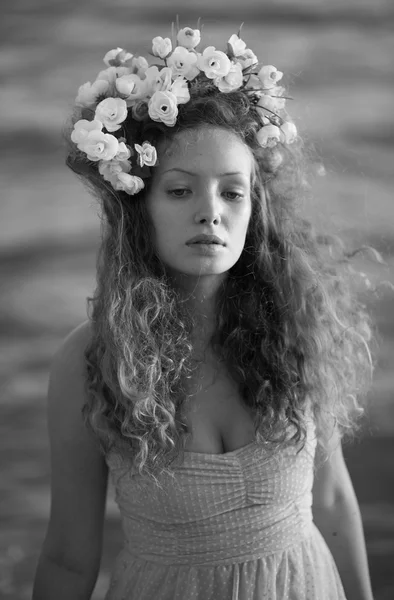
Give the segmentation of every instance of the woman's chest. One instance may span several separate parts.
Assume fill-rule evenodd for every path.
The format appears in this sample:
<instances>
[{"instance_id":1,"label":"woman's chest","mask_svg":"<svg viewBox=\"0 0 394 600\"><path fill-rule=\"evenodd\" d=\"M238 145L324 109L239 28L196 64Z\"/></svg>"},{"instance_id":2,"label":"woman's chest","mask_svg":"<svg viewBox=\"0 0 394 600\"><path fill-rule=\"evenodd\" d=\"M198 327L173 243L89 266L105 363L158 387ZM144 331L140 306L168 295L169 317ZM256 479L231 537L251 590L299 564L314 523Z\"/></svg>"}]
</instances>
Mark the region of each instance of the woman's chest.
<instances>
[{"instance_id":1,"label":"woman's chest","mask_svg":"<svg viewBox=\"0 0 394 600\"><path fill-rule=\"evenodd\" d=\"M191 436L186 442L184 450L188 451L215 454L230 452L248 444L255 439L252 408L247 407L238 390L238 386L232 378L223 363L210 362L201 366L195 378L191 383L188 391L190 396L183 410L183 419L188 426Z\"/></svg>"}]
</instances>

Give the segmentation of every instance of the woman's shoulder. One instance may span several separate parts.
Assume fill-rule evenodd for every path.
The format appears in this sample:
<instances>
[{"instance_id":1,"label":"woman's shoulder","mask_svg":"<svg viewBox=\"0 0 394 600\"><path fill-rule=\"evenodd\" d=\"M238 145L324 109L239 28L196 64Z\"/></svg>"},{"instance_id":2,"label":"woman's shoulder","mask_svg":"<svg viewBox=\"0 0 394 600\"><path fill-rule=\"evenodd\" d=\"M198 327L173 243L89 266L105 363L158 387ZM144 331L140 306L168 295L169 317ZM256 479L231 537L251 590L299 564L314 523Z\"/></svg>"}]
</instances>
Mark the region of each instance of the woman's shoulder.
<instances>
[{"instance_id":1,"label":"woman's shoulder","mask_svg":"<svg viewBox=\"0 0 394 600\"><path fill-rule=\"evenodd\" d=\"M74 384L83 382L86 374L86 366L85 351L92 337L92 326L90 321L86 320L78 325L70 332L63 339L53 357L50 372L50 382L57 387L58 384L63 385L67 383L68 388L74 381Z\"/></svg>"},{"instance_id":2,"label":"woman's shoulder","mask_svg":"<svg viewBox=\"0 0 394 600\"><path fill-rule=\"evenodd\" d=\"M92 324L90 320L85 320L71 330L66 336L63 341L62 347L71 347L76 350L80 350L84 351L86 347L90 341L92 334Z\"/></svg>"},{"instance_id":3,"label":"woman's shoulder","mask_svg":"<svg viewBox=\"0 0 394 600\"><path fill-rule=\"evenodd\" d=\"M66 336L53 357L49 375L48 396L48 421L51 439L60 453L66 452L69 454L75 450L77 454L82 448L84 452L93 444L89 439L87 429L81 412L88 398L87 385L87 364L85 356L85 350L91 338L91 325L87 320L76 327ZM73 448L68 447L72 441ZM62 443L59 451L60 439Z\"/></svg>"},{"instance_id":4,"label":"woman's shoulder","mask_svg":"<svg viewBox=\"0 0 394 600\"><path fill-rule=\"evenodd\" d=\"M89 320L85 320L69 332L62 341L55 355L55 361L56 361L66 364L71 363L75 365L76 362L81 361L84 357L85 350L90 342L92 335L92 325Z\"/></svg>"}]
</instances>

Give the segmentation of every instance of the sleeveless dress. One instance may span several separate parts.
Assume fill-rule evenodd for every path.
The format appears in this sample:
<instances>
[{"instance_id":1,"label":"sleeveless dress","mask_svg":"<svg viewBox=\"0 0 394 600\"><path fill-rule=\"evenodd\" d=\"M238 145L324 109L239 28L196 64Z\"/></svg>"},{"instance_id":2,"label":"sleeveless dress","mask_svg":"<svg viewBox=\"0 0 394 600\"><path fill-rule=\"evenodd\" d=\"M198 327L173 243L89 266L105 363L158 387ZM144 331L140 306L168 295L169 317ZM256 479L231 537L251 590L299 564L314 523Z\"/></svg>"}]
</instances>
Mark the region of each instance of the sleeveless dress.
<instances>
[{"instance_id":1,"label":"sleeveless dress","mask_svg":"<svg viewBox=\"0 0 394 600\"><path fill-rule=\"evenodd\" d=\"M297 447L289 446L271 453L256 441L226 454L211 454L186 451L182 466L175 466L176 482L167 475L160 479L163 490L149 483L148 489L141 490L137 483L139 476L119 455L109 453L106 459L115 488L116 500L121 513L124 545L116 560L106 600L345 600L345 595L334 560L321 534L313 522L311 509L314 459L316 440L311 429L304 447L297 455Z\"/></svg>"}]
</instances>

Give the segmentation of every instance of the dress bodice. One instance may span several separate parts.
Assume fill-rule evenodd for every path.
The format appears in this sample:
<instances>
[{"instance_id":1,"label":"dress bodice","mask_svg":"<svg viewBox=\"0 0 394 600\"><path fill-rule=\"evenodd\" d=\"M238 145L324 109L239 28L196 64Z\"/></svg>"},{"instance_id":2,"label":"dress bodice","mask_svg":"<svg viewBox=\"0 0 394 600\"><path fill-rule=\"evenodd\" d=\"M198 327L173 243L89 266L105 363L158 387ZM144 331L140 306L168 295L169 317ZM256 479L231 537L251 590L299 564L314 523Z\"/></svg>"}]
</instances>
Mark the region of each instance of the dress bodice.
<instances>
[{"instance_id":1,"label":"dress bodice","mask_svg":"<svg viewBox=\"0 0 394 600\"><path fill-rule=\"evenodd\" d=\"M125 545L117 557L105 600L232 600L346 600L337 568L328 547L312 519L312 490L316 441L313 427L309 427L306 443L302 449L289 445L273 452L254 441L224 455L185 451L183 462L174 467L175 480L166 475L160 478L160 489L150 479L147 486L139 486L139 474L119 456L110 453L107 458L122 519Z\"/></svg>"},{"instance_id":2,"label":"dress bodice","mask_svg":"<svg viewBox=\"0 0 394 600\"><path fill-rule=\"evenodd\" d=\"M162 489L155 487L153 482L141 490L137 483L140 476L117 455L108 455L107 460L116 492L116 501L120 510L126 546L134 554L146 559L165 564L218 564L227 560L234 561L234 539L244 539L238 548L239 560L261 553L270 553L293 543L309 528L312 520L311 511L314 456L316 441L310 429L303 449L290 445L272 452L255 441L234 451L223 454L185 452L183 463L175 468L175 481L167 475L161 478Z\"/></svg>"}]
</instances>

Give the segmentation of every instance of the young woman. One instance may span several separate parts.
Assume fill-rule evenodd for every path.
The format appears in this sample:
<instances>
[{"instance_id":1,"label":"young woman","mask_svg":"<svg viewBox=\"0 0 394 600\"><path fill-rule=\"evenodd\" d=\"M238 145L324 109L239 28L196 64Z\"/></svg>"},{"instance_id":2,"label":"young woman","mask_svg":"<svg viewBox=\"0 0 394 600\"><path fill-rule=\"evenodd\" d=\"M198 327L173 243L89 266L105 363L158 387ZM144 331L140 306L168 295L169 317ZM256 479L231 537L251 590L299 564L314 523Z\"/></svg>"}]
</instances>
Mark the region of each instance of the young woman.
<instances>
[{"instance_id":1,"label":"young woman","mask_svg":"<svg viewBox=\"0 0 394 600\"><path fill-rule=\"evenodd\" d=\"M99 572L108 472L113 479L123 523L124 547L116 560L106 600L285 600L372 600L372 594L359 507L341 450L341 438L356 428L361 396L367 389L371 374L370 319L352 293L347 274L299 210L305 189L305 162L296 129L286 113L281 71L260 63L238 34L230 37L226 53L211 47L199 52L200 31L186 28L177 31L177 47L167 38L154 38L152 52L164 62L157 67L118 48L105 55L106 69L79 90L70 138L69 166L82 177L102 203L103 237L98 261L97 289L90 301L90 318L69 334L53 360L49 389L49 426L52 468L52 499L50 520L36 575L33 600L84 600L90 597Z\"/></svg>"}]
</instances>

